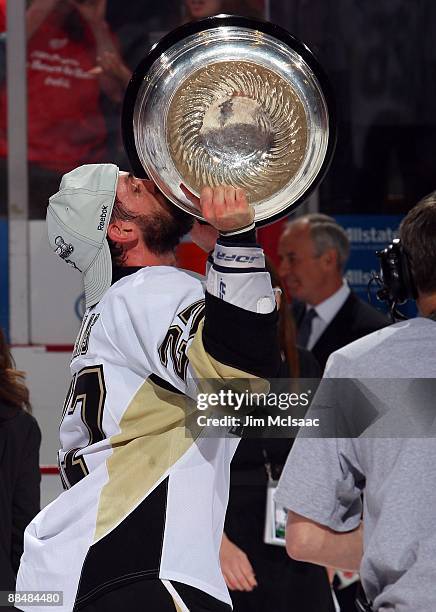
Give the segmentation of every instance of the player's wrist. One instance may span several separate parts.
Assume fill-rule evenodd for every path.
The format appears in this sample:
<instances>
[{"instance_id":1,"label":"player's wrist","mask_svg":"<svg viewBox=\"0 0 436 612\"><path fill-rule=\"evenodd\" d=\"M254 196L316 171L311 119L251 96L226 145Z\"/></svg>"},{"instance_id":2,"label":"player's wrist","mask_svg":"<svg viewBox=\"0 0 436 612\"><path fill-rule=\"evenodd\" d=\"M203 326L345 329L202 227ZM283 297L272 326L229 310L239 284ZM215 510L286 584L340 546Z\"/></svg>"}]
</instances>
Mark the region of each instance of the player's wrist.
<instances>
[{"instance_id":1,"label":"player's wrist","mask_svg":"<svg viewBox=\"0 0 436 612\"><path fill-rule=\"evenodd\" d=\"M253 220L252 222L242 227L227 231L224 231L220 230L219 232L220 236L228 237L230 236L239 235L252 230L255 230L255 224Z\"/></svg>"},{"instance_id":2,"label":"player's wrist","mask_svg":"<svg viewBox=\"0 0 436 612\"><path fill-rule=\"evenodd\" d=\"M254 223L242 228L238 231L225 233L220 232L218 240L220 244L227 245L248 244L256 244L256 231Z\"/></svg>"}]
</instances>

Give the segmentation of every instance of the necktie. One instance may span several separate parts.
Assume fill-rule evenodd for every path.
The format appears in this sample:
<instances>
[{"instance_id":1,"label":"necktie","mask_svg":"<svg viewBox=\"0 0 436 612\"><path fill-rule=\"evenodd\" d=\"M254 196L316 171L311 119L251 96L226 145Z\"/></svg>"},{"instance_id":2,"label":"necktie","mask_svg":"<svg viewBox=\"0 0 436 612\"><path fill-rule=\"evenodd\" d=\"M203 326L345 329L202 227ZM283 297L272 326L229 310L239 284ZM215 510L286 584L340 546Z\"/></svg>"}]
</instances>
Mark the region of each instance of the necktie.
<instances>
[{"instance_id":1,"label":"necktie","mask_svg":"<svg viewBox=\"0 0 436 612\"><path fill-rule=\"evenodd\" d=\"M306 348L309 340L312 329L312 323L313 319L317 316L316 310L310 307L305 313L298 330L297 335L297 344L303 348Z\"/></svg>"}]
</instances>

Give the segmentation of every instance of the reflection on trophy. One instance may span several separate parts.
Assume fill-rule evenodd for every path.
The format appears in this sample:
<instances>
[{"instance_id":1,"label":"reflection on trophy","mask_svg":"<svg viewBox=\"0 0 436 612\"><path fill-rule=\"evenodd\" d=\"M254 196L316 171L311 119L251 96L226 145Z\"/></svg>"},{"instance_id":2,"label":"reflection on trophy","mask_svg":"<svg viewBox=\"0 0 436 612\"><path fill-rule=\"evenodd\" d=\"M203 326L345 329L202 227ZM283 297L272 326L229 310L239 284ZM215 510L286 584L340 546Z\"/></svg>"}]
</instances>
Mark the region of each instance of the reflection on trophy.
<instances>
[{"instance_id":1,"label":"reflection on trophy","mask_svg":"<svg viewBox=\"0 0 436 612\"><path fill-rule=\"evenodd\" d=\"M146 173L172 202L197 217L202 218L182 191L181 184L197 196L204 185L230 184L244 189L255 209L257 225L265 224L283 216L305 199L323 177L333 154L335 130L328 84L318 63L306 47L283 30L271 24L229 16L219 16L183 26L163 38L137 68L127 89L123 111L123 133L126 148L135 173Z\"/></svg>"},{"instance_id":2,"label":"reflection on trophy","mask_svg":"<svg viewBox=\"0 0 436 612\"><path fill-rule=\"evenodd\" d=\"M198 192L205 181L208 185L230 184L244 188L253 205L285 187L301 166L307 142L307 133L305 113L301 102L284 80L271 71L248 62L228 62L224 61L201 69L190 76L176 92L169 107L167 133L170 151L180 175L186 178L192 189Z\"/></svg>"}]
</instances>

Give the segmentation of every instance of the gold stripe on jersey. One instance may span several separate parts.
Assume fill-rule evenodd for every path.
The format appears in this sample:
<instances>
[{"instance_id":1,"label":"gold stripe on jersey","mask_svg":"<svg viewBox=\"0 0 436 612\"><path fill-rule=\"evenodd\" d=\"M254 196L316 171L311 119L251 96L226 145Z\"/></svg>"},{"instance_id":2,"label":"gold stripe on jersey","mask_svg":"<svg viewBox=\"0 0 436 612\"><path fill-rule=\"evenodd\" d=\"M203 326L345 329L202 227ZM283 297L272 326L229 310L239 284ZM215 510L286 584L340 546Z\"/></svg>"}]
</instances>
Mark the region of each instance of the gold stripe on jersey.
<instances>
[{"instance_id":1,"label":"gold stripe on jersey","mask_svg":"<svg viewBox=\"0 0 436 612\"><path fill-rule=\"evenodd\" d=\"M135 395L125 412L119 424L121 432L110 439L113 452L106 462L109 478L109 482L103 487L99 503L94 542L102 538L121 522L147 495L162 477L191 447L195 438L200 434L200 428L194 424L198 414L195 402L186 396L164 389L147 379ZM250 391L265 392L270 388L268 382L246 372L220 362L212 357L205 350L202 342L203 320L187 352L188 357L197 379L201 391L214 392L221 386L223 380L241 380L245 389L247 379L250 383Z\"/></svg>"},{"instance_id":2,"label":"gold stripe on jersey","mask_svg":"<svg viewBox=\"0 0 436 612\"><path fill-rule=\"evenodd\" d=\"M176 612L184 612L188 609L181 599L180 595L176 591L171 582L165 580L161 580L162 583L167 590L172 599Z\"/></svg>"},{"instance_id":3,"label":"gold stripe on jersey","mask_svg":"<svg viewBox=\"0 0 436 612\"><path fill-rule=\"evenodd\" d=\"M223 363L215 359L205 351L202 338L204 323L204 319L200 324L197 332L187 352L189 362L194 371L200 392L216 392L222 385L222 380L232 381L231 388L236 392L245 390L248 382L249 384L249 391L253 393L264 393L268 392L270 386L268 381L231 366Z\"/></svg>"},{"instance_id":4,"label":"gold stripe on jersey","mask_svg":"<svg viewBox=\"0 0 436 612\"><path fill-rule=\"evenodd\" d=\"M177 602L174 598L175 597L172 597L176 612L183 612L181 607L179 606Z\"/></svg>"},{"instance_id":5,"label":"gold stripe on jersey","mask_svg":"<svg viewBox=\"0 0 436 612\"><path fill-rule=\"evenodd\" d=\"M109 480L103 488L100 497L94 539L94 543L102 538L121 522L150 492L156 484L168 470L193 445L193 439L185 426L195 412L194 402L185 396L162 388L147 379L137 392L126 410L119 424L121 431L110 439L113 453L107 460Z\"/></svg>"}]
</instances>

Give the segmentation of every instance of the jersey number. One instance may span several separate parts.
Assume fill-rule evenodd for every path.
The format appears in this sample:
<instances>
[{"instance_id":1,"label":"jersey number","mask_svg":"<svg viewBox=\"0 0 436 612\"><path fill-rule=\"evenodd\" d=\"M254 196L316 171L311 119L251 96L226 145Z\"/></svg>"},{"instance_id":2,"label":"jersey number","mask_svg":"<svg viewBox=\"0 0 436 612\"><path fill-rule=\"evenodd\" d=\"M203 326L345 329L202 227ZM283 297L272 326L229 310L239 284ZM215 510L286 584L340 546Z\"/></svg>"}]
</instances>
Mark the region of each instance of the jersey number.
<instances>
[{"instance_id":1,"label":"jersey number","mask_svg":"<svg viewBox=\"0 0 436 612\"><path fill-rule=\"evenodd\" d=\"M98 442L106 437L102 429L103 412L106 396L106 390L102 365L83 368L83 369L73 377L64 406L62 422L67 415L72 415L76 410L80 411L81 419L88 432L88 442L85 447ZM64 488L69 488L89 473L84 457L77 456L77 452L82 448L73 448L68 451L60 463L60 473Z\"/></svg>"},{"instance_id":2,"label":"jersey number","mask_svg":"<svg viewBox=\"0 0 436 612\"><path fill-rule=\"evenodd\" d=\"M185 382L187 373L188 359L186 352L188 341L195 336L201 321L204 316L204 306L205 308L204 298L190 305L177 315L185 327L186 327L192 315L192 321L188 339L186 340L182 338L184 330L178 325L173 325L169 328L164 340L159 348L159 356L162 364L167 368L169 359L171 359L176 375Z\"/></svg>"}]
</instances>

